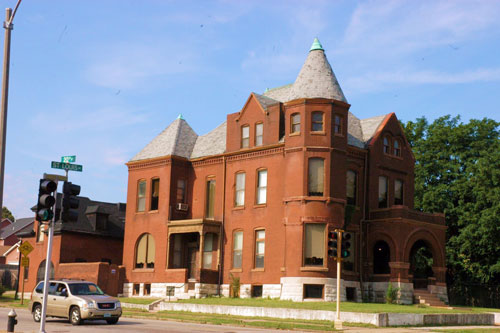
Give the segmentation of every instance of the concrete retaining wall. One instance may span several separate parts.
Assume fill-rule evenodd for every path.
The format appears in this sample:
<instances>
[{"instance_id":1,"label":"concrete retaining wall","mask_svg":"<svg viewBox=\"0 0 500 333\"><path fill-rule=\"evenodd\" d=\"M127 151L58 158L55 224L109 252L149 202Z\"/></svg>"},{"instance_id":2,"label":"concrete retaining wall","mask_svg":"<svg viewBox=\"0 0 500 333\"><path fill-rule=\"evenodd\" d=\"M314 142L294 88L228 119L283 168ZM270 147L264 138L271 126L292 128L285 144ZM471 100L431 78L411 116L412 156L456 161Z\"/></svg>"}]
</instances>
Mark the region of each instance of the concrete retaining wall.
<instances>
[{"instance_id":1,"label":"concrete retaining wall","mask_svg":"<svg viewBox=\"0 0 500 333\"><path fill-rule=\"evenodd\" d=\"M341 312L341 320L347 322L371 324L377 326L389 326L410 325L414 326L427 325L468 325L472 324L481 325L500 325L500 313L468 314L411 314L389 313L369 313ZM288 319L317 320L325 320L334 321L336 314L334 311L276 308L250 307L240 306L223 306L196 304L176 303L160 302L156 308L157 310L180 311L231 315L253 317L266 317Z\"/></svg>"}]
</instances>

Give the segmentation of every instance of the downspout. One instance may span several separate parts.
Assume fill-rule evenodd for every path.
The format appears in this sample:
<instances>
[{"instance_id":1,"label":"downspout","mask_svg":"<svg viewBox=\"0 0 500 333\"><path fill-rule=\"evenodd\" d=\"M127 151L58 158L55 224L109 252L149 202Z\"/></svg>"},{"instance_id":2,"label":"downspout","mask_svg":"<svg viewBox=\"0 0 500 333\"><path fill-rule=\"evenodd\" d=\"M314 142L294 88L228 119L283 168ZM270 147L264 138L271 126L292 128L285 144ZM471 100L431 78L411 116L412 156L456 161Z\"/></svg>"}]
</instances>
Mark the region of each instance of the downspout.
<instances>
[{"instance_id":1,"label":"downspout","mask_svg":"<svg viewBox=\"0 0 500 333\"><path fill-rule=\"evenodd\" d=\"M224 248L223 244L224 236L224 232L225 212L225 208L226 186L226 157L222 155L223 165L223 186L222 209L222 215L220 235L219 244L219 268L218 291L218 295L221 296L221 288L223 276L223 268Z\"/></svg>"},{"instance_id":2,"label":"downspout","mask_svg":"<svg viewBox=\"0 0 500 333\"><path fill-rule=\"evenodd\" d=\"M363 209L362 218L360 222L360 232L361 230L360 237L359 251L360 273L360 288L362 299L364 294L363 277L363 270L364 266L363 257L363 243L365 239L364 235L364 231L363 224L366 218L366 213L368 202L368 150L365 155L364 168L364 196Z\"/></svg>"}]
</instances>

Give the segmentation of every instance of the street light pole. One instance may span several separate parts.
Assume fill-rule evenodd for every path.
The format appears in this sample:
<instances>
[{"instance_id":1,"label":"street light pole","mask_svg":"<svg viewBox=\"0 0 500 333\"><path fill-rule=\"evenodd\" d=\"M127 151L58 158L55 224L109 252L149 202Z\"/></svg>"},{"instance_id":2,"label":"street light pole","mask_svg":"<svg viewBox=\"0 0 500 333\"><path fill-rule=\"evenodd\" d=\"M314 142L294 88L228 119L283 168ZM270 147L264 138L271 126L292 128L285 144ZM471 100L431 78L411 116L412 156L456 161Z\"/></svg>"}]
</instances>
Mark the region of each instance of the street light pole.
<instances>
[{"instance_id":1,"label":"street light pole","mask_svg":"<svg viewBox=\"0 0 500 333\"><path fill-rule=\"evenodd\" d=\"M0 211L3 207L4 177L5 161L6 139L7 127L8 92L9 86L10 51L11 39L11 31L13 28L13 19L22 0L18 0L18 1L13 12L11 8L6 8L6 18L4 24L5 33L4 50L3 75L2 84L2 93L0 121Z\"/></svg>"}]
</instances>

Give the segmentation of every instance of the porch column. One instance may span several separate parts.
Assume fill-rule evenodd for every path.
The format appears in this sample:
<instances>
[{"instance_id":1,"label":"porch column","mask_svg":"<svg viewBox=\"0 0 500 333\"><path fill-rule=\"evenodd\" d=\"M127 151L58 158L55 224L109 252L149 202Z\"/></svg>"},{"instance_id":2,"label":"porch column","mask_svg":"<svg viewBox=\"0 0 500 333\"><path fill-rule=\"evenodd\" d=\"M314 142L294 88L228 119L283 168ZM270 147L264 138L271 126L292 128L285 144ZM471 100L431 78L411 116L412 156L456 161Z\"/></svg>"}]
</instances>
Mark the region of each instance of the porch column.
<instances>
[{"instance_id":1,"label":"porch column","mask_svg":"<svg viewBox=\"0 0 500 333\"><path fill-rule=\"evenodd\" d=\"M203 259L204 241L205 234L202 230L200 233L200 242L199 259L199 264L200 276L201 274L201 270L203 267Z\"/></svg>"},{"instance_id":2,"label":"porch column","mask_svg":"<svg viewBox=\"0 0 500 333\"><path fill-rule=\"evenodd\" d=\"M446 286L446 274L447 268L445 267L438 267L434 266L432 267L436 280L436 285L439 286Z\"/></svg>"},{"instance_id":3,"label":"porch column","mask_svg":"<svg viewBox=\"0 0 500 333\"><path fill-rule=\"evenodd\" d=\"M390 281L397 282L402 282L406 283L410 282L409 279L408 275L409 273L410 263L402 262L389 262L390 272Z\"/></svg>"}]
</instances>

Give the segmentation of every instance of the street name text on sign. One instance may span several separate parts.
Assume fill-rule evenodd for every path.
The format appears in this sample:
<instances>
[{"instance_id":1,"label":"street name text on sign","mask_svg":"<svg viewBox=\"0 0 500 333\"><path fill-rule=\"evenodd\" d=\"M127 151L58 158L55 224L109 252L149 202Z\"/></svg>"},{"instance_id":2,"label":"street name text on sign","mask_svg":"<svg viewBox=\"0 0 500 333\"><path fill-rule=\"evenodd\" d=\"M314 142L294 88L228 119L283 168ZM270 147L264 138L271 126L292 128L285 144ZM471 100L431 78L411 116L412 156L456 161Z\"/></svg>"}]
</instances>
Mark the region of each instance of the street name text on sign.
<instances>
[{"instance_id":1,"label":"street name text on sign","mask_svg":"<svg viewBox=\"0 0 500 333\"><path fill-rule=\"evenodd\" d=\"M61 158L61 162L64 163L71 163L76 162L76 156L74 155L70 156L62 156Z\"/></svg>"},{"instance_id":2,"label":"street name text on sign","mask_svg":"<svg viewBox=\"0 0 500 333\"><path fill-rule=\"evenodd\" d=\"M76 164L65 163L53 161L51 163L51 168L67 170L71 171L75 171L82 172L84 166Z\"/></svg>"}]
</instances>

